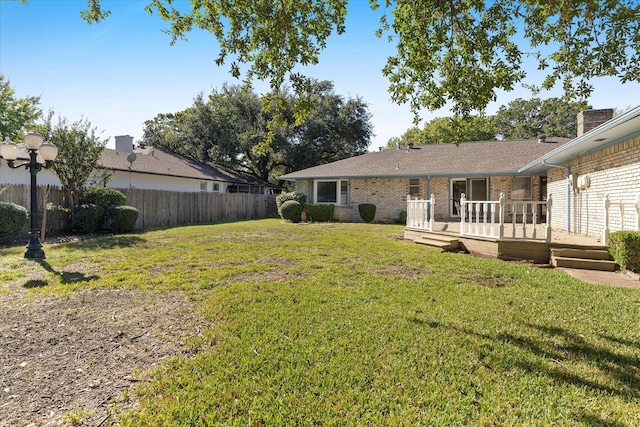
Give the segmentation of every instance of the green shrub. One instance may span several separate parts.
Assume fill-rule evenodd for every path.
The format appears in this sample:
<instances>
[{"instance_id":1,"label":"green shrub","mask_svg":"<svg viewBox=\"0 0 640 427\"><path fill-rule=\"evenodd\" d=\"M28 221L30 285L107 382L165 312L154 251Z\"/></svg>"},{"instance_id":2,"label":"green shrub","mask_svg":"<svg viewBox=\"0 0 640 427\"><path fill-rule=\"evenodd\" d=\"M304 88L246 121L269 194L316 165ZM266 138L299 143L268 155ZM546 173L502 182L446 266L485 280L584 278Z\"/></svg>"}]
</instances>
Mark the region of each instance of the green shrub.
<instances>
[{"instance_id":1,"label":"green shrub","mask_svg":"<svg viewBox=\"0 0 640 427\"><path fill-rule=\"evenodd\" d=\"M126 200L126 196L120 191L111 188L103 187L89 187L84 192L81 201L82 204L92 204L100 206L105 209L111 206L123 206Z\"/></svg>"},{"instance_id":2,"label":"green shrub","mask_svg":"<svg viewBox=\"0 0 640 427\"><path fill-rule=\"evenodd\" d=\"M24 207L13 203L5 202L0 202L0 238L11 237L16 237L20 235L28 219L28 210Z\"/></svg>"},{"instance_id":3,"label":"green shrub","mask_svg":"<svg viewBox=\"0 0 640 427\"><path fill-rule=\"evenodd\" d=\"M103 223L104 214L104 210L101 206L94 204L84 204L74 207L73 214L73 229L79 233L86 234L95 232Z\"/></svg>"},{"instance_id":4,"label":"green shrub","mask_svg":"<svg viewBox=\"0 0 640 427\"><path fill-rule=\"evenodd\" d=\"M640 232L636 231L617 231L609 235L609 245L608 249L611 256L620 266L622 270L630 270L636 272L640 272Z\"/></svg>"},{"instance_id":5,"label":"green shrub","mask_svg":"<svg viewBox=\"0 0 640 427\"><path fill-rule=\"evenodd\" d=\"M406 226L407 216L407 211L402 211L399 213L398 224L405 224Z\"/></svg>"},{"instance_id":6,"label":"green shrub","mask_svg":"<svg viewBox=\"0 0 640 427\"><path fill-rule=\"evenodd\" d=\"M293 192L287 193L282 193L276 196L276 202L278 210L281 216L280 209L283 204L287 201L292 200L298 202L301 206L303 211L307 201L307 198L305 194Z\"/></svg>"},{"instance_id":7,"label":"green shrub","mask_svg":"<svg viewBox=\"0 0 640 427\"><path fill-rule=\"evenodd\" d=\"M281 215L283 219L288 220L294 223L299 223L301 220L301 215L303 210L302 206L298 201L292 200L286 200L281 206L279 210Z\"/></svg>"},{"instance_id":8,"label":"green shrub","mask_svg":"<svg viewBox=\"0 0 640 427\"><path fill-rule=\"evenodd\" d=\"M364 203L358 205L358 209L360 216L363 221L367 223L371 223L375 217L376 210L376 206L374 204Z\"/></svg>"},{"instance_id":9,"label":"green shrub","mask_svg":"<svg viewBox=\"0 0 640 427\"><path fill-rule=\"evenodd\" d=\"M334 205L332 204L305 204L304 210L306 214L309 221L318 222L328 222L333 221Z\"/></svg>"},{"instance_id":10,"label":"green shrub","mask_svg":"<svg viewBox=\"0 0 640 427\"><path fill-rule=\"evenodd\" d=\"M106 218L104 228L109 229L117 233L124 233L132 231L139 215L139 211L133 206L110 206L106 211Z\"/></svg>"}]
</instances>

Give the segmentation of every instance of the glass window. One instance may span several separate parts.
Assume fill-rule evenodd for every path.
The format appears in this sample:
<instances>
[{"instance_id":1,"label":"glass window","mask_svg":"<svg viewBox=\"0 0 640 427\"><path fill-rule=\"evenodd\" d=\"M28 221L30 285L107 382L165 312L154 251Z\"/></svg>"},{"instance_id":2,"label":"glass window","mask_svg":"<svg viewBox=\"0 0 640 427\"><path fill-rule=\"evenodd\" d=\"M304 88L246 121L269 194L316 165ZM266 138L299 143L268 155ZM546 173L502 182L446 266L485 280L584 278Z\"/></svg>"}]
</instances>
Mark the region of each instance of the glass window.
<instances>
[{"instance_id":1,"label":"glass window","mask_svg":"<svg viewBox=\"0 0 640 427\"><path fill-rule=\"evenodd\" d=\"M532 200L532 181L531 177L512 177L511 200Z\"/></svg>"},{"instance_id":2,"label":"glass window","mask_svg":"<svg viewBox=\"0 0 640 427\"><path fill-rule=\"evenodd\" d=\"M343 205L348 205L348 181L340 181L341 187L340 200L340 204Z\"/></svg>"},{"instance_id":3,"label":"glass window","mask_svg":"<svg viewBox=\"0 0 640 427\"><path fill-rule=\"evenodd\" d=\"M315 192L314 197L315 203L333 203L337 205L349 205L349 180L336 180L334 181L315 181Z\"/></svg>"},{"instance_id":4,"label":"glass window","mask_svg":"<svg viewBox=\"0 0 640 427\"><path fill-rule=\"evenodd\" d=\"M321 181L317 182L316 201L318 203L337 203L337 181Z\"/></svg>"},{"instance_id":5,"label":"glass window","mask_svg":"<svg viewBox=\"0 0 640 427\"><path fill-rule=\"evenodd\" d=\"M412 178L410 179L409 180L409 194L413 196L415 195L418 196L420 195L420 182L419 178Z\"/></svg>"},{"instance_id":6,"label":"glass window","mask_svg":"<svg viewBox=\"0 0 640 427\"><path fill-rule=\"evenodd\" d=\"M220 192L220 184L218 183L213 183L213 191L216 192Z\"/></svg>"},{"instance_id":7,"label":"glass window","mask_svg":"<svg viewBox=\"0 0 640 427\"><path fill-rule=\"evenodd\" d=\"M200 185L200 191L207 191L207 182L201 182Z\"/></svg>"}]
</instances>

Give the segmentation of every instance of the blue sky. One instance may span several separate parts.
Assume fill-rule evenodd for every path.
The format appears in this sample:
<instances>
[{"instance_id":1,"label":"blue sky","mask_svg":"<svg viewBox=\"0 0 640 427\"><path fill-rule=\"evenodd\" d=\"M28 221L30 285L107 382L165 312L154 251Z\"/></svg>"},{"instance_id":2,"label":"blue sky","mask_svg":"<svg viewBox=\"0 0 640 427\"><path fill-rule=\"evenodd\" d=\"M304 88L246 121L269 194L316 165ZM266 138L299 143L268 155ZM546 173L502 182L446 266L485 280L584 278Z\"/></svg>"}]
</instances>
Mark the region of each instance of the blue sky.
<instances>
[{"instance_id":1,"label":"blue sky","mask_svg":"<svg viewBox=\"0 0 640 427\"><path fill-rule=\"evenodd\" d=\"M86 117L105 139L110 138L109 147L113 148L114 136L128 134L141 139L145 119L153 119L157 114L181 111L192 105L194 97L201 92L207 94L227 83L238 83L229 75L227 66L219 67L213 63L218 53L216 42L212 35L201 31L190 34L188 42L179 41L171 47L170 37L160 31L167 25L156 16L149 15L144 9L149 0L103 0L104 7L113 13L101 24L89 25L81 19L79 13L86 5L86 0L30 0L27 5L9 0L0 1L0 72L9 80L18 97L41 96L41 106L46 112L50 109L72 121ZM372 151L386 144L389 138L402 135L412 124L413 117L408 107L392 103L387 91L388 83L381 72L388 56L394 55L394 46L374 35L381 13L369 11L367 0L350 0L346 34L329 38L327 49L320 56L320 64L303 70L308 75L321 80L333 80L335 92L347 97L360 97L369 105L375 136L370 147ZM621 85L615 77L595 80L596 89L589 101L594 108L626 108L640 103L640 84ZM531 97L526 90L499 93L497 101L489 106L487 113L493 114L499 107L519 97ZM433 112L424 111L421 115L425 120L451 115L447 108ZM527 83L540 84L542 76L533 74ZM257 81L254 89L261 94L268 86ZM541 93L541 98L561 95L559 91Z\"/></svg>"}]
</instances>

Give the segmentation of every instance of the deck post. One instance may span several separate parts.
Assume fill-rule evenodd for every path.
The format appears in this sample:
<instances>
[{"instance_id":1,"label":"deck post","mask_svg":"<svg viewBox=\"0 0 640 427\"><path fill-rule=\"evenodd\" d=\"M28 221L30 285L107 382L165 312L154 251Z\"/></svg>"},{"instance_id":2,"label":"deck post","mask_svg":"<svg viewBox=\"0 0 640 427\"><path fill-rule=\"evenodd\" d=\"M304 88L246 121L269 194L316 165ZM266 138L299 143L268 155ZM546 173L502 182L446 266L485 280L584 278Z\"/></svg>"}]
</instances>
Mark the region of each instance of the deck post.
<instances>
[{"instance_id":1,"label":"deck post","mask_svg":"<svg viewBox=\"0 0 640 427\"><path fill-rule=\"evenodd\" d=\"M430 215L429 222L429 231L433 231L434 219L434 209L435 197L433 193L430 195L429 208L429 217Z\"/></svg>"},{"instance_id":2,"label":"deck post","mask_svg":"<svg viewBox=\"0 0 640 427\"><path fill-rule=\"evenodd\" d=\"M460 228L460 235L464 237L465 231L465 227L466 205L466 196L463 192L461 195L460 202L460 212L459 212L461 217Z\"/></svg>"},{"instance_id":3,"label":"deck post","mask_svg":"<svg viewBox=\"0 0 640 427\"><path fill-rule=\"evenodd\" d=\"M546 222L546 229L545 227L546 235L546 242L550 244L552 236L551 219L551 214L552 210L551 208L553 203L552 199L552 195L549 193L547 196Z\"/></svg>"},{"instance_id":4,"label":"deck post","mask_svg":"<svg viewBox=\"0 0 640 427\"><path fill-rule=\"evenodd\" d=\"M503 192L501 192L499 198L499 239L501 242L504 238L504 228L505 208L506 202L505 197Z\"/></svg>"},{"instance_id":5,"label":"deck post","mask_svg":"<svg viewBox=\"0 0 640 427\"><path fill-rule=\"evenodd\" d=\"M602 238L602 244L606 246L607 244L608 246L608 240L610 231L609 228L609 212L611 203L609 197L609 196L608 192L605 196L604 203L604 226Z\"/></svg>"}]
</instances>

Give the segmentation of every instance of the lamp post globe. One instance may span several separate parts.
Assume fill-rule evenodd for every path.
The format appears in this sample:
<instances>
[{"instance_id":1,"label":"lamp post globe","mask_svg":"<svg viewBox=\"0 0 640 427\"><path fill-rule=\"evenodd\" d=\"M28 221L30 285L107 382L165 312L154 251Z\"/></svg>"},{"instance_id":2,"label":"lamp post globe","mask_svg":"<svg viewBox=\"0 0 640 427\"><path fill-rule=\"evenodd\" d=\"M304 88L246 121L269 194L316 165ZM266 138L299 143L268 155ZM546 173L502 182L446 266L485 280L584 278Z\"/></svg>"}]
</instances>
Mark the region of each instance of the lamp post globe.
<instances>
[{"instance_id":1,"label":"lamp post globe","mask_svg":"<svg viewBox=\"0 0 640 427\"><path fill-rule=\"evenodd\" d=\"M18 157L19 151L18 146L8 139L0 144L0 156L6 160L9 167L13 169L22 167L24 166L30 173L30 238L26 248L27 249L24 256L26 259L41 260L45 258L45 254L41 243L39 237L37 210L37 182L36 177L38 172L44 167L49 167L56 158L58 150L56 146L50 142L43 142L42 136L35 132L30 132L24 136L24 145L29 157L29 161L19 164L14 164Z\"/></svg>"}]
</instances>

